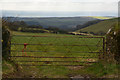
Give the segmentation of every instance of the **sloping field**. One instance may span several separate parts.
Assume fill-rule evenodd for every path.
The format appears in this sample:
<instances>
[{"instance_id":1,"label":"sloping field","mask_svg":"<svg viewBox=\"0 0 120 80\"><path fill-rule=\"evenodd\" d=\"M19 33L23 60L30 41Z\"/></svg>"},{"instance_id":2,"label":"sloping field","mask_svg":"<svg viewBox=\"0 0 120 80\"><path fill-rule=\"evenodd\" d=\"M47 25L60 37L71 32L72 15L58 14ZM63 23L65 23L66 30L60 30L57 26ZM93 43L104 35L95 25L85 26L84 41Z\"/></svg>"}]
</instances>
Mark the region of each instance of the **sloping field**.
<instances>
[{"instance_id":1,"label":"sloping field","mask_svg":"<svg viewBox=\"0 0 120 80\"><path fill-rule=\"evenodd\" d=\"M100 32L107 33L107 32L112 26L113 25L116 23L117 23L118 19L108 19L110 20L106 20L93 25L87 27L79 30L77 31L80 32L78 31L87 32L89 33L92 32L96 34Z\"/></svg>"}]
</instances>

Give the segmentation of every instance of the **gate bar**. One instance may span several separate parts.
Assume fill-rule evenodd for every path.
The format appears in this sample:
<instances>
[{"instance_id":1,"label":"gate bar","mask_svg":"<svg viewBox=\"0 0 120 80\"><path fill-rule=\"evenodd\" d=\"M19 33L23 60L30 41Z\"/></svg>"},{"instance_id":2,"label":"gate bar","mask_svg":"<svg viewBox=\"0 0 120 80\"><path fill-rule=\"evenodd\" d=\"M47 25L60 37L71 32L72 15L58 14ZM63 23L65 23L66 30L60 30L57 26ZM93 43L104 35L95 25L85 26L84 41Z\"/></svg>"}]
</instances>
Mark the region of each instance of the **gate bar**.
<instances>
[{"instance_id":1,"label":"gate bar","mask_svg":"<svg viewBox=\"0 0 120 80\"><path fill-rule=\"evenodd\" d=\"M19 57L23 58L21 57L32 58L99 58L97 57L44 57L32 56L8 56L11 57Z\"/></svg>"},{"instance_id":2,"label":"gate bar","mask_svg":"<svg viewBox=\"0 0 120 80\"><path fill-rule=\"evenodd\" d=\"M85 66L83 65L32 65L22 64L18 64L21 66Z\"/></svg>"},{"instance_id":3,"label":"gate bar","mask_svg":"<svg viewBox=\"0 0 120 80\"><path fill-rule=\"evenodd\" d=\"M13 35L11 36L23 37L51 37L60 38L71 37L72 39L73 36L64 36L60 37L56 36L45 36L33 35L26 35L28 36L24 35ZM82 37L74 36L75 39L76 38L104 38L102 37Z\"/></svg>"},{"instance_id":4,"label":"gate bar","mask_svg":"<svg viewBox=\"0 0 120 80\"><path fill-rule=\"evenodd\" d=\"M68 53L104 53L102 52L79 52L69 51L65 51L64 53L66 53L70 52ZM57 52L55 51L25 51L28 52ZM23 52L21 51L11 50L11 52ZM62 51L59 53L63 53Z\"/></svg>"},{"instance_id":5,"label":"gate bar","mask_svg":"<svg viewBox=\"0 0 120 80\"><path fill-rule=\"evenodd\" d=\"M103 45L62 45L50 44L27 44L30 45L40 45L53 46L94 46L101 47ZM25 45L22 43L13 43L10 45Z\"/></svg>"},{"instance_id":6,"label":"gate bar","mask_svg":"<svg viewBox=\"0 0 120 80\"><path fill-rule=\"evenodd\" d=\"M14 61L17 62L74 62L87 63L96 63L98 62L93 62L81 61Z\"/></svg>"}]
</instances>

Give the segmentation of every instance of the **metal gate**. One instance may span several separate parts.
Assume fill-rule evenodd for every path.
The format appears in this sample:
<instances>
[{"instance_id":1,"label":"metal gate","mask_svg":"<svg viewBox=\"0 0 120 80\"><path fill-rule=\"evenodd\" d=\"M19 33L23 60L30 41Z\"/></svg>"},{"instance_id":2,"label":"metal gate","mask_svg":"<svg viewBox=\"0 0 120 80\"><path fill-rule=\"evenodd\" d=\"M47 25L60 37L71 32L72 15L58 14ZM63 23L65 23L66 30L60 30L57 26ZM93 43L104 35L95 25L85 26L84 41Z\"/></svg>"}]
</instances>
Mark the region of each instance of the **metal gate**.
<instances>
[{"instance_id":1,"label":"metal gate","mask_svg":"<svg viewBox=\"0 0 120 80\"><path fill-rule=\"evenodd\" d=\"M62 35L57 36L53 36L49 35L45 36L33 35L14 35L12 36L11 47L11 54L10 58L18 64L22 66L79 66L90 65L93 63L99 62L98 61L98 59L100 54L104 54L105 48L105 38L103 37L93 37L75 36L71 35L67 36L60 36Z\"/></svg>"}]
</instances>

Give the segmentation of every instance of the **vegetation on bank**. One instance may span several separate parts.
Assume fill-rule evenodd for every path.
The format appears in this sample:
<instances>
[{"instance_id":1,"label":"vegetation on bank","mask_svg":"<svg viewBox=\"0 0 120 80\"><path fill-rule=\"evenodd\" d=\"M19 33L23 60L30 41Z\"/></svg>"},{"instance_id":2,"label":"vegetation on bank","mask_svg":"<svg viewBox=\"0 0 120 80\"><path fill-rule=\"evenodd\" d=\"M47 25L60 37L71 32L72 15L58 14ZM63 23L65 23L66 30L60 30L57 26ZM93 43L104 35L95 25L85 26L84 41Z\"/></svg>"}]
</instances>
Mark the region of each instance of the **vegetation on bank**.
<instances>
[{"instance_id":1,"label":"vegetation on bank","mask_svg":"<svg viewBox=\"0 0 120 80\"><path fill-rule=\"evenodd\" d=\"M107 35L107 49L109 53L107 54L113 54L115 59L119 64L120 60L120 48L119 50L120 46L120 22L116 23L118 24L113 25L113 26L109 31Z\"/></svg>"},{"instance_id":2,"label":"vegetation on bank","mask_svg":"<svg viewBox=\"0 0 120 80\"><path fill-rule=\"evenodd\" d=\"M11 42L10 31L6 25L8 23L4 20L2 20L2 76L9 75L7 74L14 73L14 71L16 71L15 67L14 66L9 57L10 55L10 44Z\"/></svg>"},{"instance_id":3,"label":"vegetation on bank","mask_svg":"<svg viewBox=\"0 0 120 80\"><path fill-rule=\"evenodd\" d=\"M9 55L10 55L10 44L11 42L10 31L6 25L7 23L6 24L4 20L2 23L3 23L2 26L2 51L3 55L2 53L3 58L7 60Z\"/></svg>"}]
</instances>

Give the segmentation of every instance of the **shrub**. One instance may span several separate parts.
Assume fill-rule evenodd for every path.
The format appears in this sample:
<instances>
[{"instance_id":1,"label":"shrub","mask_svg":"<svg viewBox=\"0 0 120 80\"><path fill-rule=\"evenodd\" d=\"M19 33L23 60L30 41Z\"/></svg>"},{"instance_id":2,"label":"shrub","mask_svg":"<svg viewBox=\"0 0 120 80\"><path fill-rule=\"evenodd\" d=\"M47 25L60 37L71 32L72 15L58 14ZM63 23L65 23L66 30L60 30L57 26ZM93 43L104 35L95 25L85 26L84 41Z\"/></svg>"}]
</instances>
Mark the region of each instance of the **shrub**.
<instances>
[{"instance_id":1,"label":"shrub","mask_svg":"<svg viewBox=\"0 0 120 80\"><path fill-rule=\"evenodd\" d=\"M6 26L2 26L2 41L3 39L2 46L2 56L4 59L8 59L8 58L10 54L10 32Z\"/></svg>"}]
</instances>

